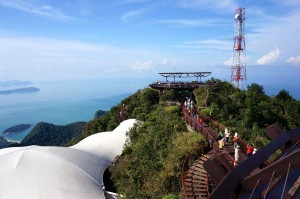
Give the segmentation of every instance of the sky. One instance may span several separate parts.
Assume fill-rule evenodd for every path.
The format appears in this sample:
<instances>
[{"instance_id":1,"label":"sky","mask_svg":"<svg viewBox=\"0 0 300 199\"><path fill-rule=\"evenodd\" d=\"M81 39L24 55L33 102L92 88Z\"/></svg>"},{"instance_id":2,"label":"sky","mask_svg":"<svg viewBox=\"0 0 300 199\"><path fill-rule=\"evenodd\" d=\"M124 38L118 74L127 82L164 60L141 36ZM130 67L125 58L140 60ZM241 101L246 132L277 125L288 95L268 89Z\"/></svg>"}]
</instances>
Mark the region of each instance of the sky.
<instances>
[{"instance_id":1,"label":"sky","mask_svg":"<svg viewBox=\"0 0 300 199\"><path fill-rule=\"evenodd\" d=\"M266 87L291 90L293 94L300 93L300 29L300 0L167 0L65 0L61 1L53 0L0 0L0 81L14 80L39 81L59 81L66 80L71 81L97 79L117 80L126 82L128 80L139 82L153 81L162 78L156 73L163 72L212 72L212 77L230 81L232 59L233 55L234 17L235 8L244 7L246 11L245 29L247 82L256 82Z\"/></svg>"}]
</instances>

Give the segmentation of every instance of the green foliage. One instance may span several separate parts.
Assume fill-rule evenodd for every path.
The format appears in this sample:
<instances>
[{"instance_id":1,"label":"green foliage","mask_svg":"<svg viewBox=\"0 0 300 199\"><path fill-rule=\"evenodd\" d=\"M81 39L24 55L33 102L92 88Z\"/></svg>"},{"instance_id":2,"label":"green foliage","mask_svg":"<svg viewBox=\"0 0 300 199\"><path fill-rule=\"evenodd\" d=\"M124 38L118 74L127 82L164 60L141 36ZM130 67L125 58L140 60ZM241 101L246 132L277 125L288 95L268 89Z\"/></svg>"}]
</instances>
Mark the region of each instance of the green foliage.
<instances>
[{"instance_id":1,"label":"green foliage","mask_svg":"<svg viewBox=\"0 0 300 199\"><path fill-rule=\"evenodd\" d=\"M177 194L181 191L181 165L187 153L203 140L202 136L197 134L187 133L187 129L179 114L181 109L176 106L167 106L163 103L158 105L147 114L145 121L135 126L130 130L129 135L130 141L123 151L123 156L120 157L114 167L111 168L112 176L119 193L126 196L126 198L160 198L170 193Z\"/></svg>"},{"instance_id":2,"label":"green foliage","mask_svg":"<svg viewBox=\"0 0 300 199\"><path fill-rule=\"evenodd\" d=\"M164 196L163 195L162 199L179 199L182 197L179 197L173 194L169 194Z\"/></svg>"},{"instance_id":3,"label":"green foliage","mask_svg":"<svg viewBox=\"0 0 300 199\"><path fill-rule=\"evenodd\" d=\"M95 112L94 119L95 119L99 118L107 112L108 111L99 110Z\"/></svg>"},{"instance_id":4,"label":"green foliage","mask_svg":"<svg viewBox=\"0 0 300 199\"><path fill-rule=\"evenodd\" d=\"M216 120L222 123L233 131L238 131L244 140L251 142L258 148L266 145L269 141L264 132L265 128L270 125L276 123L286 130L289 130L300 126L300 102L292 98L287 91L282 90L274 97L267 96L264 91L263 86L256 84L252 84L248 86L246 91L234 88L230 83L217 80L216 79L217 85L210 88L201 88L194 91L197 101L199 107L199 100L202 107L206 98L206 107L201 109L202 112Z\"/></svg>"},{"instance_id":5,"label":"green foliage","mask_svg":"<svg viewBox=\"0 0 300 199\"><path fill-rule=\"evenodd\" d=\"M82 134L83 130L84 132L85 122L78 122L62 126L58 125L51 124L43 122L39 122L23 140L20 144L22 146L32 145L49 146L63 146L67 144L69 142L75 137Z\"/></svg>"},{"instance_id":6,"label":"green foliage","mask_svg":"<svg viewBox=\"0 0 300 199\"><path fill-rule=\"evenodd\" d=\"M160 100L163 101L176 101L177 99L176 95L176 91L172 89L173 90L165 90L163 95L161 96Z\"/></svg>"},{"instance_id":7,"label":"green foliage","mask_svg":"<svg viewBox=\"0 0 300 199\"><path fill-rule=\"evenodd\" d=\"M118 119L119 111L119 107L124 104L125 104L127 114L128 118L135 118L142 121L146 120L150 111L159 103L159 94L155 89L146 88L148 89L139 90L134 94L121 101L121 103L111 108L111 110L107 112L103 115L88 122L85 127L84 131L82 135L78 135L71 140L67 145L71 145L75 144L82 139L90 135L100 132L111 131L117 127L119 123ZM100 113L102 114L105 112L101 111Z\"/></svg>"}]
</instances>

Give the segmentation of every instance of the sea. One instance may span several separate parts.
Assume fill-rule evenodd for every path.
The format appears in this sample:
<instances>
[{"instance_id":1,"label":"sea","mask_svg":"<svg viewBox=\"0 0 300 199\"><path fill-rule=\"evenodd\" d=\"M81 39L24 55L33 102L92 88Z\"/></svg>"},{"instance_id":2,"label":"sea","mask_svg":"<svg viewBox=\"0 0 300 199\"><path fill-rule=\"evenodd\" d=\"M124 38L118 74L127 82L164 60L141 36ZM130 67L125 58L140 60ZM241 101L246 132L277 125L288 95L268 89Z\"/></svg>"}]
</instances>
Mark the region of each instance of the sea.
<instances>
[{"instance_id":1,"label":"sea","mask_svg":"<svg viewBox=\"0 0 300 199\"><path fill-rule=\"evenodd\" d=\"M94 115L97 110L109 111L114 106L121 102L121 100L140 89L147 87L151 79L143 78L144 79L132 78L127 80L113 79L64 81L42 81L32 82L24 87L32 86L40 89L40 91L31 93L22 93L0 94L0 136L4 137L8 140L20 142L32 129L38 122L45 122L57 125L64 125L75 122L80 121L86 122L93 119ZM280 90L285 89L296 99L300 101L300 94L298 85L294 84L287 85L279 84L265 84L264 89L267 95L272 96L276 95ZM3 134L4 130L17 124L31 124L32 128L13 134ZM9 86L0 84L0 90L6 90L16 88L15 85Z\"/></svg>"},{"instance_id":2,"label":"sea","mask_svg":"<svg viewBox=\"0 0 300 199\"><path fill-rule=\"evenodd\" d=\"M1 94L0 97L0 135L6 138L7 140L20 142L32 129L37 122L45 122L57 125L63 125L79 121L83 121L86 122L93 119L94 115L97 110L109 111L114 106L121 102L122 99L137 91L136 85L128 83L127 86L114 84L110 87L108 82L103 80L87 80L83 81L70 81L48 82L35 82L30 85L39 88L41 91L30 93L23 93ZM12 134L3 134L3 131L8 128L19 124L30 124L33 126L26 130ZM5 88L0 86L0 90L7 90L12 88L15 86L5 86Z\"/></svg>"}]
</instances>

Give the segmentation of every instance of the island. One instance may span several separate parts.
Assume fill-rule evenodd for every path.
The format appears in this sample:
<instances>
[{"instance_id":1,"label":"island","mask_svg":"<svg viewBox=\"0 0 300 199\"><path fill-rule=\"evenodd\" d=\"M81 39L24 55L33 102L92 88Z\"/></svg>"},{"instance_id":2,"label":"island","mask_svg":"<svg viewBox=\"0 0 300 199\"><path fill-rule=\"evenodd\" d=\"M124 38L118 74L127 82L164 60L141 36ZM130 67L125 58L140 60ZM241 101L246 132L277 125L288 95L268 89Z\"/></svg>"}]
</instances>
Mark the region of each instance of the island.
<instances>
[{"instance_id":1,"label":"island","mask_svg":"<svg viewBox=\"0 0 300 199\"><path fill-rule=\"evenodd\" d=\"M0 91L0 94L5 94L20 93L28 93L37 92L41 89L34 87L27 87L23 88L20 88L8 90L4 90Z\"/></svg>"},{"instance_id":2,"label":"island","mask_svg":"<svg viewBox=\"0 0 300 199\"><path fill-rule=\"evenodd\" d=\"M25 130L31 127L33 125L29 124L20 124L13 126L4 130L3 133L4 134L10 134L17 133L21 131Z\"/></svg>"},{"instance_id":3,"label":"island","mask_svg":"<svg viewBox=\"0 0 300 199\"><path fill-rule=\"evenodd\" d=\"M9 141L3 137L1 135L0 137L0 149L3 148L9 147L11 144L17 144L17 143Z\"/></svg>"}]
</instances>

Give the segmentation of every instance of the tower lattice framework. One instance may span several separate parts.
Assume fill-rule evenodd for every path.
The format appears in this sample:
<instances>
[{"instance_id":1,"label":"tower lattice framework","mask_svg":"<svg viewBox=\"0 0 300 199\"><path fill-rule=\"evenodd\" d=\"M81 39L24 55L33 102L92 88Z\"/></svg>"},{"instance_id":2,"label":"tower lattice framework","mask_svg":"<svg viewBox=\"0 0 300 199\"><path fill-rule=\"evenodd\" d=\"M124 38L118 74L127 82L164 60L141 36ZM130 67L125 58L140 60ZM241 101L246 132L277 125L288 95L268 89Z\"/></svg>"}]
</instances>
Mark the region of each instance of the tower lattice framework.
<instances>
[{"instance_id":1,"label":"tower lattice framework","mask_svg":"<svg viewBox=\"0 0 300 199\"><path fill-rule=\"evenodd\" d=\"M231 82L236 86L234 87L240 88L242 82L246 80L246 55L245 57L246 47L244 34L245 18L245 8L237 8L235 11L235 18L234 39L234 44L233 48L234 52L233 61L233 65L231 69Z\"/></svg>"}]
</instances>

